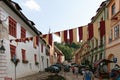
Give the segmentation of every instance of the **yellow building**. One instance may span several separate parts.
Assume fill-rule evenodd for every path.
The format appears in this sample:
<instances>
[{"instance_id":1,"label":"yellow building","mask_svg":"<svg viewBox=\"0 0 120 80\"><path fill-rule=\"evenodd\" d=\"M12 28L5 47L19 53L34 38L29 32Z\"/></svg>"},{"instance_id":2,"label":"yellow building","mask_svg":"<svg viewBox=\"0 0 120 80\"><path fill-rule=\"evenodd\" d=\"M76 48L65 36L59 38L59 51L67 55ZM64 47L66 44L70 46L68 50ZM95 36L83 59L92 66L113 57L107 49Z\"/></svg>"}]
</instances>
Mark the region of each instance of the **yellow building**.
<instances>
[{"instance_id":1,"label":"yellow building","mask_svg":"<svg viewBox=\"0 0 120 80\"><path fill-rule=\"evenodd\" d=\"M108 7L108 17L111 21L110 32L108 36L105 37L107 37L106 42L106 58L110 60L118 59L117 60L117 64L119 64L120 66L120 0L110 0L110 1L107 7ZM109 66L109 69L112 69L115 63L111 63Z\"/></svg>"}]
</instances>

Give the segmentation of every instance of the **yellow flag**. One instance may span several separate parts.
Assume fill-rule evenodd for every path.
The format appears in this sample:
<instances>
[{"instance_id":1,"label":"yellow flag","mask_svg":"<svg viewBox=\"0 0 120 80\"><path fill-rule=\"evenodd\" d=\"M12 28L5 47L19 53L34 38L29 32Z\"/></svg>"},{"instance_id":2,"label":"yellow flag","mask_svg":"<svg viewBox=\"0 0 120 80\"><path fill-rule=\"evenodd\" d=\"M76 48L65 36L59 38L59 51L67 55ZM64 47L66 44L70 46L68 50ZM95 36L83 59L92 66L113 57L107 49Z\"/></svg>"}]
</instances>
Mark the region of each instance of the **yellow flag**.
<instances>
[{"instance_id":1,"label":"yellow flag","mask_svg":"<svg viewBox=\"0 0 120 80\"><path fill-rule=\"evenodd\" d=\"M83 28L83 41L87 41L88 37L88 32L87 27L89 26L82 26Z\"/></svg>"},{"instance_id":2,"label":"yellow flag","mask_svg":"<svg viewBox=\"0 0 120 80\"><path fill-rule=\"evenodd\" d=\"M94 30L93 34L94 32L94 36L97 40L99 38L98 27L98 22L94 22L96 23L93 23L93 32Z\"/></svg>"},{"instance_id":3,"label":"yellow flag","mask_svg":"<svg viewBox=\"0 0 120 80\"><path fill-rule=\"evenodd\" d=\"M64 42L64 31L62 31L61 34L61 42Z\"/></svg>"},{"instance_id":4,"label":"yellow flag","mask_svg":"<svg viewBox=\"0 0 120 80\"><path fill-rule=\"evenodd\" d=\"M77 28L74 28L73 31L73 42L77 43Z\"/></svg>"},{"instance_id":5,"label":"yellow flag","mask_svg":"<svg viewBox=\"0 0 120 80\"><path fill-rule=\"evenodd\" d=\"M36 36L34 36L33 39L33 47L36 48L37 48L36 41Z\"/></svg>"},{"instance_id":6,"label":"yellow flag","mask_svg":"<svg viewBox=\"0 0 120 80\"><path fill-rule=\"evenodd\" d=\"M48 34L44 35L43 39L45 40L47 45L49 44L48 41Z\"/></svg>"}]
</instances>

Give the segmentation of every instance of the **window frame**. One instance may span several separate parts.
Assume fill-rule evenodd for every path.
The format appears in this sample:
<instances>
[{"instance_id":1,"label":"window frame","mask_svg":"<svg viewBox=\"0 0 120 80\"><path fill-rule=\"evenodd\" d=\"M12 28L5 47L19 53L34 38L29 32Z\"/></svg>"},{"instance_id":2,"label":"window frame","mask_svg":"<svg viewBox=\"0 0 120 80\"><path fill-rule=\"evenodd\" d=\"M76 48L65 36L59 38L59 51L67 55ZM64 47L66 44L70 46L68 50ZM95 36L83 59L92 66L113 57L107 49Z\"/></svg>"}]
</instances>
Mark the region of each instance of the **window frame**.
<instances>
[{"instance_id":1,"label":"window frame","mask_svg":"<svg viewBox=\"0 0 120 80\"><path fill-rule=\"evenodd\" d=\"M21 38L26 38L26 32L25 27L24 29L21 25Z\"/></svg>"},{"instance_id":2,"label":"window frame","mask_svg":"<svg viewBox=\"0 0 120 80\"><path fill-rule=\"evenodd\" d=\"M119 25L118 25L114 27L114 39L120 38L119 37Z\"/></svg>"},{"instance_id":3,"label":"window frame","mask_svg":"<svg viewBox=\"0 0 120 80\"><path fill-rule=\"evenodd\" d=\"M22 49L21 48L22 56L22 60L26 60L26 50Z\"/></svg>"},{"instance_id":4,"label":"window frame","mask_svg":"<svg viewBox=\"0 0 120 80\"><path fill-rule=\"evenodd\" d=\"M16 46L10 44L10 51L11 59L15 58L14 57L15 54L16 56Z\"/></svg>"},{"instance_id":5,"label":"window frame","mask_svg":"<svg viewBox=\"0 0 120 80\"><path fill-rule=\"evenodd\" d=\"M115 2L111 7L111 14L114 15L115 13Z\"/></svg>"},{"instance_id":6,"label":"window frame","mask_svg":"<svg viewBox=\"0 0 120 80\"><path fill-rule=\"evenodd\" d=\"M17 34L17 23L13 18L9 16L9 34L14 37L16 38Z\"/></svg>"}]
</instances>

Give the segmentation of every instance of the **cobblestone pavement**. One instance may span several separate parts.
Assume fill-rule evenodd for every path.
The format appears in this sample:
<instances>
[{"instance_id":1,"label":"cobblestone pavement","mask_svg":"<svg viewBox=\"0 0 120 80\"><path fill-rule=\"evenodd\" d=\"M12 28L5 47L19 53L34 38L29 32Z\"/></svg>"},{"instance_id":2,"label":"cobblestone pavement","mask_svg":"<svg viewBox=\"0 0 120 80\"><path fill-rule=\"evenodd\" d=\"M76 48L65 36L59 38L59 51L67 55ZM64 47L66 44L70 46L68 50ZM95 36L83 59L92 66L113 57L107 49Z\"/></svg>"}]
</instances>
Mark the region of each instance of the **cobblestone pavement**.
<instances>
[{"instance_id":1,"label":"cobblestone pavement","mask_svg":"<svg viewBox=\"0 0 120 80\"><path fill-rule=\"evenodd\" d=\"M19 80L46 80L47 76L52 75L54 75L54 73L43 72L39 72L41 73L38 73L28 76L22 78L16 79ZM82 76L80 75L79 74L77 78L76 75L72 74L72 72L62 72L62 71L58 74L61 75L67 79L65 80L83 80ZM95 78L94 80L101 80L96 78Z\"/></svg>"},{"instance_id":2,"label":"cobblestone pavement","mask_svg":"<svg viewBox=\"0 0 120 80\"><path fill-rule=\"evenodd\" d=\"M41 72L39 73L38 73L24 77L17 79L15 80L46 80L46 78L50 75L52 75L52 73L45 72Z\"/></svg>"}]
</instances>

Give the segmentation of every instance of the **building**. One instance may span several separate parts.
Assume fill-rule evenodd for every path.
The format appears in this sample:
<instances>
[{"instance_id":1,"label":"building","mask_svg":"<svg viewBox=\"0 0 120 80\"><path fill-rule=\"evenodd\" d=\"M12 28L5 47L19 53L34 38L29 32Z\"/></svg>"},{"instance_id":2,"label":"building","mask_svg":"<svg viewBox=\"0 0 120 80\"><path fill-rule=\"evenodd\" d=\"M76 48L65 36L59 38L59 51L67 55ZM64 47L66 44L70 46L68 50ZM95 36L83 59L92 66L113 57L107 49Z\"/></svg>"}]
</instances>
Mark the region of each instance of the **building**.
<instances>
[{"instance_id":1,"label":"building","mask_svg":"<svg viewBox=\"0 0 120 80\"><path fill-rule=\"evenodd\" d=\"M35 26L34 22L30 20L26 17L25 16L21 11L22 10L20 6L16 2L9 0L0 0L0 50L5 50L5 52L0 51L0 80L4 80L5 78L14 80L14 79L22 77L36 73L43 70L50 65L49 54L50 50L49 46L47 46L45 41L40 37L39 37L42 33L35 28Z\"/></svg>"},{"instance_id":2,"label":"building","mask_svg":"<svg viewBox=\"0 0 120 80\"><path fill-rule=\"evenodd\" d=\"M81 42L81 46L80 49L75 52L76 59L76 63L81 64L87 64L93 66L95 65L92 65L101 59L104 59L105 57L105 42L106 38L104 33L103 35L101 29L100 31L101 25L100 23L105 21L107 18L107 13L108 15L107 9L107 5L109 1L110 0L105 0L107 1L103 1L96 12L96 15L95 16L91 18L91 22L87 25L87 29L86 32L88 33L85 33L89 36L87 36L87 40L85 40ZM93 35L89 35L92 34L90 31L89 24L90 25L92 25L93 30L90 30L94 32L93 33Z\"/></svg>"},{"instance_id":3,"label":"building","mask_svg":"<svg viewBox=\"0 0 120 80\"><path fill-rule=\"evenodd\" d=\"M57 58L56 62L57 61L56 63L63 63L64 61L64 53L63 55L62 51L60 51L55 45L54 48L54 54L56 54Z\"/></svg>"},{"instance_id":4,"label":"building","mask_svg":"<svg viewBox=\"0 0 120 80\"><path fill-rule=\"evenodd\" d=\"M110 30L108 37L107 35L106 44L106 58L115 62L115 63L112 63L108 66L109 70L113 68L116 63L119 64L120 66L120 58L119 60L120 54L120 50L119 52L120 46L120 0L110 0L110 1L107 7L108 7L108 17L110 21L111 19Z\"/></svg>"},{"instance_id":5,"label":"building","mask_svg":"<svg viewBox=\"0 0 120 80\"><path fill-rule=\"evenodd\" d=\"M106 58L105 55L106 55L105 51L105 47L106 45L105 44L107 32L105 30L105 33L103 34L104 31L100 31L102 30L100 29L102 25L100 24L104 22L105 22L105 29L107 29L106 23L107 24L106 22L109 21L108 18L108 11L107 6L109 2L109 0L105 0L107 1L103 1L100 5L96 12L96 15L95 16L91 18L91 22L96 25L98 26L94 26L97 28L93 28L97 31L93 31L95 32L93 33L98 35L95 35L93 39L92 39L90 43L92 48L91 51L92 55L91 60L91 64L92 62L94 66L95 64L95 63L99 62L101 59L105 59Z\"/></svg>"}]
</instances>

